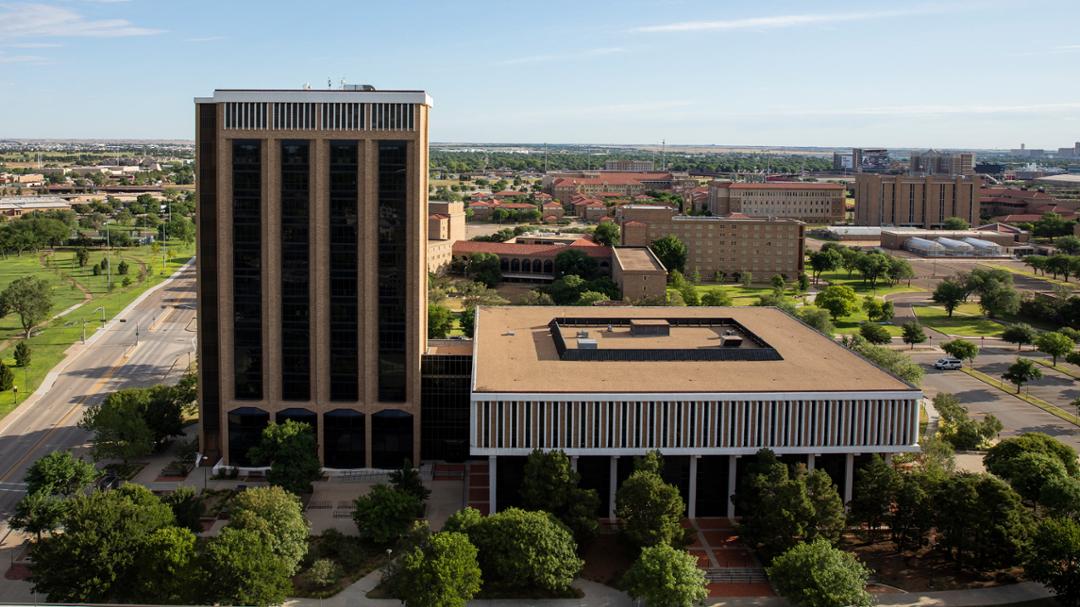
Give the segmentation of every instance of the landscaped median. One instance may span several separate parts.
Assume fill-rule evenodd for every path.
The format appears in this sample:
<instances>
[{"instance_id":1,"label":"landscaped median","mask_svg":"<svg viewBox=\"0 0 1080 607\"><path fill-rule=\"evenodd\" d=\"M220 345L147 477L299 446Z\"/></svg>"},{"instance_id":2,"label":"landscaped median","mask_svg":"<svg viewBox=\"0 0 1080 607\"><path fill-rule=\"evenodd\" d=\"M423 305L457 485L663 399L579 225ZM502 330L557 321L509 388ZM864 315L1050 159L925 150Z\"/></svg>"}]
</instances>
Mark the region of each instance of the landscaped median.
<instances>
[{"instance_id":1,"label":"landscaped median","mask_svg":"<svg viewBox=\"0 0 1080 607\"><path fill-rule=\"evenodd\" d=\"M1001 323L970 312L978 312L977 304L963 304L954 309L954 314L950 317L944 308L939 306L914 306L913 310L920 323L939 332L953 336L980 337L995 337L1000 336L1005 327Z\"/></svg>"},{"instance_id":2,"label":"landscaped median","mask_svg":"<svg viewBox=\"0 0 1080 607\"><path fill-rule=\"evenodd\" d=\"M1013 390L1012 386L987 374L969 367L963 367L961 370L965 373L991 386L1001 390L1064 420L1076 425L1080 426L1080 418L1042 399L1027 393L1019 393Z\"/></svg>"},{"instance_id":3,"label":"landscaped median","mask_svg":"<svg viewBox=\"0 0 1080 607\"><path fill-rule=\"evenodd\" d=\"M1042 359L1032 358L1034 362L1045 367L1066 375L1075 379L1080 380L1080 373L1069 370L1061 366L1056 366Z\"/></svg>"}]
</instances>

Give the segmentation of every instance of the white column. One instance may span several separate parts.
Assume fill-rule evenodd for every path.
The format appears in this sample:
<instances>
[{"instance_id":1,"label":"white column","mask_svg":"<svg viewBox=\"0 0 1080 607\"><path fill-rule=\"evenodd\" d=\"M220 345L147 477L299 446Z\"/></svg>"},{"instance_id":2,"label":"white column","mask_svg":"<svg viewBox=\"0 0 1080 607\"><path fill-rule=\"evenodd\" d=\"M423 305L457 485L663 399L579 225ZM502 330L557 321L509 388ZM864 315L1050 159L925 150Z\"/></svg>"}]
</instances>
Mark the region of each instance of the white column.
<instances>
[{"instance_id":1,"label":"white column","mask_svg":"<svg viewBox=\"0 0 1080 607\"><path fill-rule=\"evenodd\" d=\"M618 456L611 456L609 467L609 506L608 511L610 520L616 521L616 495L618 487L617 480L617 475L618 471L617 466Z\"/></svg>"},{"instance_id":2,"label":"white column","mask_svg":"<svg viewBox=\"0 0 1080 607\"><path fill-rule=\"evenodd\" d=\"M853 489L854 465L854 460L855 454L849 452L845 457L845 476L844 499L845 506L852 501Z\"/></svg>"},{"instance_id":3,"label":"white column","mask_svg":"<svg viewBox=\"0 0 1080 607\"><path fill-rule=\"evenodd\" d=\"M815 454L807 454L807 472L813 472L815 468L815 462L816 458Z\"/></svg>"},{"instance_id":4,"label":"white column","mask_svg":"<svg viewBox=\"0 0 1080 607\"><path fill-rule=\"evenodd\" d=\"M496 464L497 458L492 454L489 458L489 513L493 515L496 511L496 483L497 473Z\"/></svg>"},{"instance_id":5,"label":"white column","mask_svg":"<svg viewBox=\"0 0 1080 607\"><path fill-rule=\"evenodd\" d=\"M727 517L732 520L734 520L735 514L735 505L732 497L736 490L736 474L737 468L736 463L738 455L729 455L728 485L727 512Z\"/></svg>"},{"instance_id":6,"label":"white column","mask_svg":"<svg viewBox=\"0 0 1080 607\"><path fill-rule=\"evenodd\" d=\"M697 469L699 456L695 455L690 455L689 470L688 518L692 519L696 518L697 481Z\"/></svg>"},{"instance_id":7,"label":"white column","mask_svg":"<svg viewBox=\"0 0 1080 607\"><path fill-rule=\"evenodd\" d=\"M578 471L578 461L579 457L577 456L571 456L570 459L570 466L573 471L576 472Z\"/></svg>"}]
</instances>

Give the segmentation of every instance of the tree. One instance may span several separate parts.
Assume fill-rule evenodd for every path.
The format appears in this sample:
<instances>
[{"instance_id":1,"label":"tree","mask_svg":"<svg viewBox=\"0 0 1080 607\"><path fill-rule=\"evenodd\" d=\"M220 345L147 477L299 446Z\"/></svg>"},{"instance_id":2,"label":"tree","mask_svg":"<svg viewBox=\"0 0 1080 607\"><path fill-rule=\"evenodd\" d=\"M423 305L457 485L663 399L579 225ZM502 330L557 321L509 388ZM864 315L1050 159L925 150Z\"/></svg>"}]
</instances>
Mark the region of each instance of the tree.
<instances>
[{"instance_id":1,"label":"tree","mask_svg":"<svg viewBox=\"0 0 1080 607\"><path fill-rule=\"evenodd\" d=\"M0 294L0 316L14 313L18 315L24 334L24 338L29 339L33 328L47 318L53 306L51 290L47 282L42 279L31 276L25 276L12 281Z\"/></svg>"},{"instance_id":2,"label":"tree","mask_svg":"<svg viewBox=\"0 0 1080 607\"><path fill-rule=\"evenodd\" d=\"M206 603L265 606L282 604L292 588L290 577L293 569L273 549L271 543L265 535L249 529L240 529L229 525L207 543L203 557L203 567L206 572L205 583Z\"/></svg>"},{"instance_id":3,"label":"tree","mask_svg":"<svg viewBox=\"0 0 1080 607\"><path fill-rule=\"evenodd\" d=\"M74 456L68 451L52 451L37 460L30 466L24 478L27 494L43 492L66 497L81 493L91 486L98 477L100 473L92 464Z\"/></svg>"},{"instance_id":4,"label":"tree","mask_svg":"<svg viewBox=\"0 0 1080 607\"><path fill-rule=\"evenodd\" d=\"M943 229L948 230L966 230L970 228L970 224L965 220L959 217L947 217L942 224Z\"/></svg>"},{"instance_id":5,"label":"tree","mask_svg":"<svg viewBox=\"0 0 1080 607\"><path fill-rule=\"evenodd\" d=\"M317 445L314 431L310 424L293 420L285 420L282 424L271 422L263 429L260 441L251 451L249 457L259 465L270 465L267 477L269 484L279 486L295 494L312 493L312 482L319 479L321 475L321 466L318 459Z\"/></svg>"},{"instance_id":6,"label":"tree","mask_svg":"<svg viewBox=\"0 0 1080 607\"><path fill-rule=\"evenodd\" d=\"M860 335L869 342L873 344L882 345L891 343L891 336L887 329L883 326L875 323L862 323L860 326Z\"/></svg>"},{"instance_id":7,"label":"tree","mask_svg":"<svg viewBox=\"0 0 1080 607\"><path fill-rule=\"evenodd\" d=\"M161 499L172 510L178 526L188 529L193 532L198 533L202 532L201 519L203 512L203 502L192 486L180 486L174 491L165 495Z\"/></svg>"},{"instance_id":8,"label":"tree","mask_svg":"<svg viewBox=\"0 0 1080 607\"><path fill-rule=\"evenodd\" d=\"M1017 350L1020 351L1023 345L1034 343L1037 336L1035 329L1026 323L1017 323L1009 326L1002 332L1002 339L1007 342L1017 344Z\"/></svg>"},{"instance_id":9,"label":"tree","mask_svg":"<svg viewBox=\"0 0 1080 607\"><path fill-rule=\"evenodd\" d=\"M147 538L139 553L134 569L134 583L126 598L150 604L180 604L187 603L189 598L193 598L195 582L194 576L197 564L196 537L191 529L173 526L158 528Z\"/></svg>"},{"instance_id":10,"label":"tree","mask_svg":"<svg viewBox=\"0 0 1080 607\"><path fill-rule=\"evenodd\" d=\"M1032 360L1023 358L1018 358L1007 370L1001 377L1017 386L1017 393L1019 393L1023 384L1039 379L1043 376L1041 371Z\"/></svg>"},{"instance_id":11,"label":"tree","mask_svg":"<svg viewBox=\"0 0 1080 607\"><path fill-rule=\"evenodd\" d=\"M1025 499L1031 502L1038 502L1045 486L1049 481L1066 478L1068 473L1064 465L1051 454L1030 452L1022 454L1013 461L1010 466L1010 476L1004 479Z\"/></svg>"},{"instance_id":12,"label":"tree","mask_svg":"<svg viewBox=\"0 0 1080 607\"><path fill-rule=\"evenodd\" d=\"M750 288L753 283L753 276L752 272L748 271L744 271L739 274L739 281L741 285L745 288Z\"/></svg>"},{"instance_id":13,"label":"tree","mask_svg":"<svg viewBox=\"0 0 1080 607\"><path fill-rule=\"evenodd\" d=\"M353 517L361 536L379 545L389 545L406 534L415 519L422 515L422 501L413 494L382 484L377 484L371 488L368 494L358 497L355 501L355 511Z\"/></svg>"},{"instance_id":14,"label":"tree","mask_svg":"<svg viewBox=\"0 0 1080 607\"><path fill-rule=\"evenodd\" d=\"M599 276L599 266L597 261L578 248L567 248L556 255L554 261L554 273L556 278L561 278L570 275L580 276L583 280L590 280Z\"/></svg>"},{"instance_id":15,"label":"tree","mask_svg":"<svg viewBox=\"0 0 1080 607\"><path fill-rule=\"evenodd\" d=\"M891 538L899 551L909 548L917 548L927 543L927 536L933 524L933 498L938 478L944 478L943 475L936 475L925 466L922 471L901 474L896 488L892 507L888 516ZM928 450L924 444L924 453Z\"/></svg>"},{"instance_id":16,"label":"tree","mask_svg":"<svg viewBox=\"0 0 1080 607\"><path fill-rule=\"evenodd\" d=\"M774 274L770 279L770 284L774 290L778 292L782 292L786 287L787 282L783 275L779 274Z\"/></svg>"},{"instance_id":17,"label":"tree","mask_svg":"<svg viewBox=\"0 0 1080 607\"><path fill-rule=\"evenodd\" d=\"M800 273L797 280L797 285L799 293L804 293L809 290L810 284L809 277L804 273Z\"/></svg>"},{"instance_id":18,"label":"tree","mask_svg":"<svg viewBox=\"0 0 1080 607\"><path fill-rule=\"evenodd\" d=\"M932 300L936 303L941 304L947 312L948 317L952 318L955 308L967 298L969 293L966 285L961 281L957 279L947 278L939 283L932 294Z\"/></svg>"},{"instance_id":19,"label":"tree","mask_svg":"<svg viewBox=\"0 0 1080 607\"><path fill-rule=\"evenodd\" d=\"M1080 352L1073 351L1066 355L1066 362L1071 364L1080 366Z\"/></svg>"},{"instance_id":20,"label":"tree","mask_svg":"<svg viewBox=\"0 0 1080 607\"><path fill-rule=\"evenodd\" d=\"M15 511L9 521L9 527L35 535L36 540L40 542L44 533L50 533L59 528L66 510L66 505L62 497L55 495L47 488L28 493L17 503Z\"/></svg>"},{"instance_id":21,"label":"tree","mask_svg":"<svg viewBox=\"0 0 1080 607\"><path fill-rule=\"evenodd\" d=\"M851 287L844 285L831 285L819 292L815 298L815 305L829 312L834 322L840 318L855 313L858 309L858 299L856 293Z\"/></svg>"},{"instance_id":22,"label":"tree","mask_svg":"<svg viewBox=\"0 0 1080 607\"><path fill-rule=\"evenodd\" d=\"M76 263L80 267L85 267L89 260L89 252L86 247L80 247L75 250Z\"/></svg>"},{"instance_id":23,"label":"tree","mask_svg":"<svg viewBox=\"0 0 1080 607\"><path fill-rule=\"evenodd\" d=\"M296 495L276 486L248 488L234 497L231 506L229 527L238 529L255 531L263 537L269 549L285 566L288 575L294 575L301 560L308 551L309 526L302 513L301 501Z\"/></svg>"},{"instance_id":24,"label":"tree","mask_svg":"<svg viewBox=\"0 0 1080 607\"><path fill-rule=\"evenodd\" d=\"M798 310L797 315L803 322L822 333L831 338L835 332L835 328L831 321L831 315L825 310L814 307L804 307Z\"/></svg>"},{"instance_id":25,"label":"tree","mask_svg":"<svg viewBox=\"0 0 1080 607\"><path fill-rule=\"evenodd\" d=\"M535 289L532 289L525 293L519 301L519 305L534 306L551 306L556 304L550 294Z\"/></svg>"},{"instance_id":26,"label":"tree","mask_svg":"<svg viewBox=\"0 0 1080 607\"><path fill-rule=\"evenodd\" d=\"M1080 606L1080 523L1070 518L1053 518L1040 521L1035 529L1024 565L1025 572L1029 578L1045 585L1054 592L1059 603L1072 607Z\"/></svg>"},{"instance_id":27,"label":"tree","mask_svg":"<svg viewBox=\"0 0 1080 607\"><path fill-rule=\"evenodd\" d=\"M481 589L481 570L478 563L478 551L465 534L453 532L436 533L422 546L415 546L402 556L396 579L397 598L409 606L420 606L437 605L445 607L463 607Z\"/></svg>"},{"instance_id":28,"label":"tree","mask_svg":"<svg viewBox=\"0 0 1080 607\"><path fill-rule=\"evenodd\" d=\"M1075 255L1080 253L1080 238L1070 235L1055 238L1054 245L1058 250L1067 255Z\"/></svg>"},{"instance_id":29,"label":"tree","mask_svg":"<svg viewBox=\"0 0 1080 607\"><path fill-rule=\"evenodd\" d=\"M438 304L432 303L428 305L428 337L434 339L442 339L446 338L453 327L453 314L450 309Z\"/></svg>"},{"instance_id":30,"label":"tree","mask_svg":"<svg viewBox=\"0 0 1080 607\"><path fill-rule=\"evenodd\" d=\"M31 349L25 340L21 340L16 345L14 351L14 356L17 366L25 368L29 366L31 362Z\"/></svg>"},{"instance_id":31,"label":"tree","mask_svg":"<svg viewBox=\"0 0 1080 607\"><path fill-rule=\"evenodd\" d=\"M664 266L669 272L675 270L683 273L688 255L688 248L677 236L670 234L650 243L650 248Z\"/></svg>"},{"instance_id":32,"label":"tree","mask_svg":"<svg viewBox=\"0 0 1080 607\"><path fill-rule=\"evenodd\" d=\"M536 449L527 457L521 485L522 504L526 509L546 511L554 515L573 532L578 545L584 544L596 534L598 527L595 514L600 504L596 490L579 488L580 475L571 468L569 458L561 451L544 451Z\"/></svg>"},{"instance_id":33,"label":"tree","mask_svg":"<svg viewBox=\"0 0 1080 607\"><path fill-rule=\"evenodd\" d=\"M830 248L811 253L809 259L815 284L823 272L833 271L839 268L843 262L843 256L835 249Z\"/></svg>"},{"instance_id":34,"label":"tree","mask_svg":"<svg viewBox=\"0 0 1080 607\"><path fill-rule=\"evenodd\" d=\"M479 551L478 559L486 587L498 589L537 589L549 591L561 591L568 587L583 565L576 553L576 547L571 532L549 513L509 508L484 518L470 508L451 516L443 531L460 531L466 534Z\"/></svg>"},{"instance_id":35,"label":"tree","mask_svg":"<svg viewBox=\"0 0 1080 607\"><path fill-rule=\"evenodd\" d=\"M121 260L117 267L117 273L120 275L126 275L129 273L130 267L128 263L124 260Z\"/></svg>"},{"instance_id":36,"label":"tree","mask_svg":"<svg viewBox=\"0 0 1080 607\"><path fill-rule=\"evenodd\" d=\"M1065 468L1069 476L1074 477L1080 476L1080 466L1077 459L1077 452L1071 447L1051 436L1038 432L1028 432L1015 437L1010 437L999 442L990 449L984 457L984 464L988 471L1002 478L1008 479L1014 475L1012 467L1017 458L1026 453L1040 453L1050 455L1057 459Z\"/></svg>"},{"instance_id":37,"label":"tree","mask_svg":"<svg viewBox=\"0 0 1080 607\"><path fill-rule=\"evenodd\" d=\"M620 522L622 531L629 540L641 547L654 546L660 544L673 544L683 538L684 532L680 523L684 510L684 503L677 488L664 482L659 473L639 468L620 486L616 495L616 512Z\"/></svg>"},{"instance_id":38,"label":"tree","mask_svg":"<svg viewBox=\"0 0 1080 607\"><path fill-rule=\"evenodd\" d=\"M475 325L476 306L467 306L461 313L459 317L460 324L464 335L470 338L474 337Z\"/></svg>"},{"instance_id":39,"label":"tree","mask_svg":"<svg viewBox=\"0 0 1080 607\"><path fill-rule=\"evenodd\" d=\"M955 339L945 343L941 346L944 351L955 358L968 361L970 366L979 353L979 346L971 341L963 339Z\"/></svg>"},{"instance_id":40,"label":"tree","mask_svg":"<svg viewBox=\"0 0 1080 607\"><path fill-rule=\"evenodd\" d=\"M905 343L910 344L912 350L916 344L926 342L928 338L921 326L917 321L910 321L902 325L902 339Z\"/></svg>"},{"instance_id":41,"label":"tree","mask_svg":"<svg viewBox=\"0 0 1080 607\"><path fill-rule=\"evenodd\" d=\"M413 495L422 503L426 501L432 492L424 486L419 471L412 464L411 460L406 458L403 462L401 467L390 473L389 478L391 486L398 490Z\"/></svg>"},{"instance_id":42,"label":"tree","mask_svg":"<svg viewBox=\"0 0 1080 607\"><path fill-rule=\"evenodd\" d=\"M11 390L14 386L14 372L0 361L0 391L6 391Z\"/></svg>"},{"instance_id":43,"label":"tree","mask_svg":"<svg viewBox=\"0 0 1080 607\"><path fill-rule=\"evenodd\" d=\"M1063 357L1074 350L1076 345L1071 339L1062 333L1054 332L1046 332L1039 335L1035 340L1035 344L1039 351L1052 356L1052 363L1055 367L1059 357Z\"/></svg>"},{"instance_id":44,"label":"tree","mask_svg":"<svg viewBox=\"0 0 1080 607\"><path fill-rule=\"evenodd\" d=\"M733 301L731 296L725 291L721 289L711 289L705 291L700 298L700 304L703 306L720 306L722 307L731 306Z\"/></svg>"},{"instance_id":45,"label":"tree","mask_svg":"<svg viewBox=\"0 0 1080 607\"><path fill-rule=\"evenodd\" d=\"M874 601L865 588L871 572L853 554L834 548L828 541L818 540L810 543L798 544L776 558L767 569L768 576L780 596L801 607L842 607L847 606L870 607Z\"/></svg>"},{"instance_id":46,"label":"tree","mask_svg":"<svg viewBox=\"0 0 1080 607\"><path fill-rule=\"evenodd\" d=\"M1014 314L1018 311L1020 304L1020 295L1012 285L997 281L993 281L980 291L979 305L983 312L991 319L1006 315Z\"/></svg>"},{"instance_id":47,"label":"tree","mask_svg":"<svg viewBox=\"0 0 1080 607\"><path fill-rule=\"evenodd\" d=\"M79 423L80 427L93 433L91 453L95 460L114 458L120 459L126 463L132 459L149 455L154 449L154 435L143 415L147 405L146 391L139 389L129 389L112 393L103 400L87 408L83 418Z\"/></svg>"},{"instance_id":48,"label":"tree","mask_svg":"<svg viewBox=\"0 0 1080 607\"><path fill-rule=\"evenodd\" d=\"M591 290L586 290L581 292L575 305L584 306L591 306L601 302L609 301L609 297L604 293Z\"/></svg>"},{"instance_id":49,"label":"tree","mask_svg":"<svg viewBox=\"0 0 1080 607\"><path fill-rule=\"evenodd\" d=\"M843 343L846 347L868 359L875 364L885 369L905 381L916 386L921 383L924 373L923 368L901 352L871 344L859 335L844 338Z\"/></svg>"},{"instance_id":50,"label":"tree","mask_svg":"<svg viewBox=\"0 0 1080 607\"><path fill-rule=\"evenodd\" d=\"M864 282L869 282L871 288L875 288L878 278L887 277L890 265L888 257L881 253L866 253L858 256L856 263L856 267L863 278Z\"/></svg>"},{"instance_id":51,"label":"tree","mask_svg":"<svg viewBox=\"0 0 1080 607\"><path fill-rule=\"evenodd\" d=\"M869 462L859 470L856 476L853 493L853 499L850 505L850 514L853 521L866 525L868 534L873 537L875 532L888 519L893 503L894 497L901 483L900 474L880 456L874 455Z\"/></svg>"},{"instance_id":52,"label":"tree","mask_svg":"<svg viewBox=\"0 0 1080 607\"><path fill-rule=\"evenodd\" d=\"M643 599L646 607L691 607L702 602L708 596L707 583L704 573L697 565L697 558L686 551L666 544L660 544L655 546L645 547L636 561L627 571L623 578L622 583L632 598Z\"/></svg>"},{"instance_id":53,"label":"tree","mask_svg":"<svg viewBox=\"0 0 1080 607\"><path fill-rule=\"evenodd\" d=\"M618 225L613 222L601 222L596 228L593 234L594 241L605 246L615 246L619 244L620 238L620 230Z\"/></svg>"},{"instance_id":54,"label":"tree","mask_svg":"<svg viewBox=\"0 0 1080 607\"><path fill-rule=\"evenodd\" d=\"M138 485L126 484L115 490L78 495L68 500L60 525L65 532L42 538L34 544L33 588L35 593L46 594L49 602L79 603L84 602L100 603L131 598L140 583L136 574L147 541L159 529L171 527L173 520L172 511L146 488Z\"/></svg>"},{"instance_id":55,"label":"tree","mask_svg":"<svg viewBox=\"0 0 1080 607\"><path fill-rule=\"evenodd\" d=\"M958 398L954 395L946 393L940 393L933 398L934 407L939 411L941 418L941 425L938 435L956 450L969 450L978 449L991 439L999 434L1003 427L1000 421L993 415L985 415L981 421L976 421L970 418L966 409L962 407Z\"/></svg>"},{"instance_id":56,"label":"tree","mask_svg":"<svg viewBox=\"0 0 1080 607\"><path fill-rule=\"evenodd\" d=\"M473 253L469 258L467 266L467 275L474 280L483 284L489 288L493 288L502 280L502 276L499 257L492 253Z\"/></svg>"}]
</instances>

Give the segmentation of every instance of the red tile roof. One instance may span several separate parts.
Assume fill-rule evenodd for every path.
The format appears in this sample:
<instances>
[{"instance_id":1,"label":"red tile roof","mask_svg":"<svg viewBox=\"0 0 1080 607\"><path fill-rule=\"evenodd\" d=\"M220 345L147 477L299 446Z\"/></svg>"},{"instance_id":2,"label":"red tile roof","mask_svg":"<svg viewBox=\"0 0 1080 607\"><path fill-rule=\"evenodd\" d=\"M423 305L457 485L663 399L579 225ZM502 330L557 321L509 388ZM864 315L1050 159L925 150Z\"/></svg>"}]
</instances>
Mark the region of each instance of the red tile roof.
<instances>
[{"instance_id":1,"label":"red tile roof","mask_svg":"<svg viewBox=\"0 0 1080 607\"><path fill-rule=\"evenodd\" d=\"M671 173L664 172L644 173L619 172L603 173L597 176L577 177L566 177L558 178L553 182L553 186L568 185L629 185L638 184L644 181L661 181L673 179Z\"/></svg>"},{"instance_id":2,"label":"red tile roof","mask_svg":"<svg viewBox=\"0 0 1080 607\"><path fill-rule=\"evenodd\" d=\"M541 257L554 257L564 250L573 249L581 251L591 258L610 258L612 248L591 243L587 245L579 245L577 241L570 245L503 243L468 241L458 241L453 244L452 251L454 255L467 255L475 253L493 253L497 255L511 255Z\"/></svg>"}]
</instances>

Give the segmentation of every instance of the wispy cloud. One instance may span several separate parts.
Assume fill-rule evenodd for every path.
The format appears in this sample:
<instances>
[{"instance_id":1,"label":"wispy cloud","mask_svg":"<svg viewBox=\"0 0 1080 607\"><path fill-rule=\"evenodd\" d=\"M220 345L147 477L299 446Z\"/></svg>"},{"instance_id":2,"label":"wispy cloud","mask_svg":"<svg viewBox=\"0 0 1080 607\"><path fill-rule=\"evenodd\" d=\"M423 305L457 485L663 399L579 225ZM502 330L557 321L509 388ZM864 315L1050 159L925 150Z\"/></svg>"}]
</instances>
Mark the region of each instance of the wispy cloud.
<instances>
[{"instance_id":1,"label":"wispy cloud","mask_svg":"<svg viewBox=\"0 0 1080 607\"><path fill-rule=\"evenodd\" d=\"M12 55L0 51L0 64L17 64L26 63L33 64L48 63L47 59L43 57L31 55Z\"/></svg>"},{"instance_id":2,"label":"wispy cloud","mask_svg":"<svg viewBox=\"0 0 1080 607\"><path fill-rule=\"evenodd\" d=\"M505 66L556 61L565 61L583 57L594 56L599 56L619 54L628 52L627 49L620 47L604 47L589 49L572 53L546 54L542 54L512 58L496 62L496 65Z\"/></svg>"},{"instance_id":3,"label":"wispy cloud","mask_svg":"<svg viewBox=\"0 0 1080 607\"><path fill-rule=\"evenodd\" d=\"M203 43L224 40L227 38L225 36L215 35L214 36L194 37L185 39L185 42L194 43Z\"/></svg>"},{"instance_id":4,"label":"wispy cloud","mask_svg":"<svg viewBox=\"0 0 1080 607\"><path fill-rule=\"evenodd\" d=\"M92 19L67 8L38 4L13 4L5 3L0 5L0 39L36 37L83 37L106 38L156 35L163 32L163 30L138 26L125 19Z\"/></svg>"},{"instance_id":5,"label":"wispy cloud","mask_svg":"<svg viewBox=\"0 0 1080 607\"><path fill-rule=\"evenodd\" d=\"M27 42L25 43L18 43L4 44L4 46L11 48L31 49L52 48L57 48L63 45L57 43Z\"/></svg>"},{"instance_id":6,"label":"wispy cloud","mask_svg":"<svg viewBox=\"0 0 1080 607\"><path fill-rule=\"evenodd\" d=\"M764 30L881 19L934 13L944 11L939 7L916 7L908 9L840 13L779 15L725 20L701 20L642 26L631 28L629 32L688 32L711 31Z\"/></svg>"}]
</instances>

